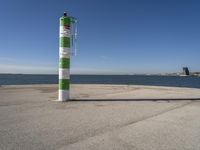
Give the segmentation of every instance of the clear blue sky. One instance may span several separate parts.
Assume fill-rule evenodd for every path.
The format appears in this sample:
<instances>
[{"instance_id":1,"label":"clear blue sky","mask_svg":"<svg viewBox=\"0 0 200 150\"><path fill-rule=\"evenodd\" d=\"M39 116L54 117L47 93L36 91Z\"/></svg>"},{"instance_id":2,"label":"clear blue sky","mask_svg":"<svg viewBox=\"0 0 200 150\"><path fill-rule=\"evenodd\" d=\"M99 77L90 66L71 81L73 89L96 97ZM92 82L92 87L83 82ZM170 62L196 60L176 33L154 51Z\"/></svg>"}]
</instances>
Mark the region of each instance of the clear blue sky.
<instances>
[{"instance_id":1,"label":"clear blue sky","mask_svg":"<svg viewBox=\"0 0 200 150\"><path fill-rule=\"evenodd\" d=\"M57 73L58 67L59 17L67 10L72 16L77 17L79 21L78 28L78 55L72 58L71 69L72 73L87 74L106 74L104 73L114 74L151 73L180 72L183 66L187 66L193 71L200 71L200 0L122 0L79 0L2 0L0 6L0 72L15 73Z\"/></svg>"}]
</instances>

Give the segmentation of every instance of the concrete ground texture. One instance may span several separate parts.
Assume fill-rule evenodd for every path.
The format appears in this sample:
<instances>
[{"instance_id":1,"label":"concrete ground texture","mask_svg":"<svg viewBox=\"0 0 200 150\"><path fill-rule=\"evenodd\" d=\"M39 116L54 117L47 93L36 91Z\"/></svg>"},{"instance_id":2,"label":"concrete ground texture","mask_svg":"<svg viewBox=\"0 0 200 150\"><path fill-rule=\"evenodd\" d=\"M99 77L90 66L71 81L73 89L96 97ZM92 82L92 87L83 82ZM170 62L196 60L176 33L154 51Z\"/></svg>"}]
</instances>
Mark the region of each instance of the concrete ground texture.
<instances>
[{"instance_id":1,"label":"concrete ground texture","mask_svg":"<svg viewBox=\"0 0 200 150\"><path fill-rule=\"evenodd\" d=\"M57 98L57 85L35 85L1 86L0 89L0 150L105 150L196 150L200 150L200 89L167 87L146 86L126 85L71 85L71 101L65 102L64 103L55 101Z\"/></svg>"}]
</instances>

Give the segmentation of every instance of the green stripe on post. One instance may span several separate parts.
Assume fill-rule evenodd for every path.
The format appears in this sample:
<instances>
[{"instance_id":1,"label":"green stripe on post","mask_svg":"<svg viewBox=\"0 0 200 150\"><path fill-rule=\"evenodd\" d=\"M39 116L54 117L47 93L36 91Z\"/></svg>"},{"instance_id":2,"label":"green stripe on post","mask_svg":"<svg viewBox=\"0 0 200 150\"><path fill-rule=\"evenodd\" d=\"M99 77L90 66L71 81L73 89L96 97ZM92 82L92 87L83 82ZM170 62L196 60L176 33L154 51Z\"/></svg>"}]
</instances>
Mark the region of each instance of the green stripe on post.
<instances>
[{"instance_id":1,"label":"green stripe on post","mask_svg":"<svg viewBox=\"0 0 200 150\"><path fill-rule=\"evenodd\" d=\"M60 47L65 47L69 48L70 46L70 37L60 37Z\"/></svg>"},{"instance_id":2,"label":"green stripe on post","mask_svg":"<svg viewBox=\"0 0 200 150\"><path fill-rule=\"evenodd\" d=\"M59 90L69 90L69 82L70 84L69 80L70 79L59 79Z\"/></svg>"},{"instance_id":3,"label":"green stripe on post","mask_svg":"<svg viewBox=\"0 0 200 150\"><path fill-rule=\"evenodd\" d=\"M68 58L60 58L59 63L59 68L69 68L70 66L70 59Z\"/></svg>"},{"instance_id":4,"label":"green stripe on post","mask_svg":"<svg viewBox=\"0 0 200 150\"><path fill-rule=\"evenodd\" d=\"M70 25L70 18L68 17L61 17L60 20L60 26L69 25Z\"/></svg>"}]
</instances>

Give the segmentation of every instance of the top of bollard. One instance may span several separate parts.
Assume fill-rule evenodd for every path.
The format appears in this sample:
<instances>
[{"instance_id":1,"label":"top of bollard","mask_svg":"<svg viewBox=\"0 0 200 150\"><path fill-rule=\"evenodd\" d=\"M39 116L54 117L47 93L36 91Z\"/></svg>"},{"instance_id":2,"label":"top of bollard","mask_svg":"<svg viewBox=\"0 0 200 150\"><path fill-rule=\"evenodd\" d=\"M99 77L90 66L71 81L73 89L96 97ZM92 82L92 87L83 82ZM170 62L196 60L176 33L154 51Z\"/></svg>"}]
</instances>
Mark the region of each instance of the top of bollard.
<instances>
[{"instance_id":1,"label":"top of bollard","mask_svg":"<svg viewBox=\"0 0 200 150\"><path fill-rule=\"evenodd\" d=\"M66 17L67 16L67 12L64 12L64 17Z\"/></svg>"}]
</instances>

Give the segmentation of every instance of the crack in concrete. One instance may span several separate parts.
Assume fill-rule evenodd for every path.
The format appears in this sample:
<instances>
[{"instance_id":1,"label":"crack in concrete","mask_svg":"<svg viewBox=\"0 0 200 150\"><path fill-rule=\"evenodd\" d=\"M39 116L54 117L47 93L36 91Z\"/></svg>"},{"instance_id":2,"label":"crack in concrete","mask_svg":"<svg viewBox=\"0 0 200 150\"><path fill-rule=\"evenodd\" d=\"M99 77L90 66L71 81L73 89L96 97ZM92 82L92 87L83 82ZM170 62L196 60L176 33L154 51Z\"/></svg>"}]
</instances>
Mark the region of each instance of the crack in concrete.
<instances>
[{"instance_id":1,"label":"crack in concrete","mask_svg":"<svg viewBox=\"0 0 200 150\"><path fill-rule=\"evenodd\" d=\"M148 119L153 118L157 116L161 115L174 110L177 109L184 107L194 102L192 101L187 103L186 103L176 107L168 109L168 110L161 111L160 113L152 115L148 117L145 117L135 121L129 122L126 123L120 126L120 128L124 128L123 127L131 125L139 122L144 121Z\"/></svg>"},{"instance_id":2,"label":"crack in concrete","mask_svg":"<svg viewBox=\"0 0 200 150\"><path fill-rule=\"evenodd\" d=\"M98 129L92 132L94 133L91 133L91 132L78 137L70 139L70 141L66 142L69 144L64 144L61 148L64 146L67 146L72 145L76 143L80 143L79 142L87 140L93 137L101 135L109 132L113 132L114 131L128 126L139 122L145 121L145 120L153 118L157 116L162 115L166 113L174 110L179 109L191 104L192 103L194 102L192 101L185 103L181 105L168 109L160 112L156 114L151 115L137 120L124 123L120 125L116 125L113 129L109 128L105 129Z\"/></svg>"}]
</instances>

